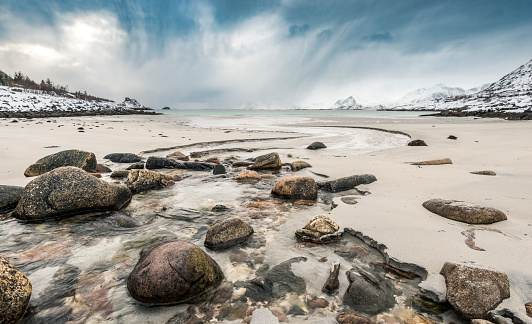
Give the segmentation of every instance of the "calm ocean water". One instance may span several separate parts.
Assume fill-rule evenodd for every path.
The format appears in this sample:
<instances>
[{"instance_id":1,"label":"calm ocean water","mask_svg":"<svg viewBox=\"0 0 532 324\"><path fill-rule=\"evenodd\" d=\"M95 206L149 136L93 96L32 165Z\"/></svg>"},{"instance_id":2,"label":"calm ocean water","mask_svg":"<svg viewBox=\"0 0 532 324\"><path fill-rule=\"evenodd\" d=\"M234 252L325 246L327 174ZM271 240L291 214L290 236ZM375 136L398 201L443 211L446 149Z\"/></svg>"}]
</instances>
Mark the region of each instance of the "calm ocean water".
<instances>
[{"instance_id":1,"label":"calm ocean water","mask_svg":"<svg viewBox=\"0 0 532 324\"><path fill-rule=\"evenodd\" d=\"M332 117L375 117L373 118L413 117L429 113L424 111L387 111L365 110L314 110L310 109L306 110L254 110L232 109L192 109L188 110L172 109L170 110L155 110L155 112L171 115L196 116L287 116Z\"/></svg>"}]
</instances>

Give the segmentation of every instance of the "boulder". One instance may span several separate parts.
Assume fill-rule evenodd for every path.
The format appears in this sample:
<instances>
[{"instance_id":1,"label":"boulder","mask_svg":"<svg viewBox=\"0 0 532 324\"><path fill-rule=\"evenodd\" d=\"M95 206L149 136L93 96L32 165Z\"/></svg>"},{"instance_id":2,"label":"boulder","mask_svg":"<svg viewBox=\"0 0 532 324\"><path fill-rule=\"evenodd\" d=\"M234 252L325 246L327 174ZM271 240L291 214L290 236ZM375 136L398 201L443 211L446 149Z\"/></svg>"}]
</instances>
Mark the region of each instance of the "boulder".
<instances>
[{"instance_id":1,"label":"boulder","mask_svg":"<svg viewBox=\"0 0 532 324\"><path fill-rule=\"evenodd\" d=\"M408 142L407 146L426 146L428 145L424 142L426 141L420 140L413 140L409 142Z\"/></svg>"},{"instance_id":2,"label":"boulder","mask_svg":"<svg viewBox=\"0 0 532 324\"><path fill-rule=\"evenodd\" d=\"M307 149L312 150L314 150L326 148L326 145L321 142L314 142L308 146Z\"/></svg>"},{"instance_id":3,"label":"boulder","mask_svg":"<svg viewBox=\"0 0 532 324\"><path fill-rule=\"evenodd\" d=\"M487 319L489 311L494 309L505 299L510 297L510 286L508 276L504 273L485 267L469 263L461 263L445 262L440 272L445 279L447 289L446 296L448 302L459 312L461 316L467 319Z\"/></svg>"},{"instance_id":4,"label":"boulder","mask_svg":"<svg viewBox=\"0 0 532 324\"><path fill-rule=\"evenodd\" d=\"M411 163L411 165L437 165L448 164L452 164L452 160L448 158L443 158L445 159L440 159L423 161Z\"/></svg>"},{"instance_id":5,"label":"boulder","mask_svg":"<svg viewBox=\"0 0 532 324\"><path fill-rule=\"evenodd\" d=\"M371 174L363 174L361 175L355 175L334 180L319 182L317 184L319 189L330 192L338 192L353 189L357 186L363 184L369 184L377 180L375 176Z\"/></svg>"},{"instance_id":6,"label":"boulder","mask_svg":"<svg viewBox=\"0 0 532 324\"><path fill-rule=\"evenodd\" d=\"M215 224L210 227L207 232L204 245L211 250L219 250L228 248L246 241L253 233L254 231L250 225L238 218L231 218Z\"/></svg>"},{"instance_id":7,"label":"boulder","mask_svg":"<svg viewBox=\"0 0 532 324\"><path fill-rule=\"evenodd\" d=\"M97 164L95 170L96 172L101 173L109 173L113 171L108 167L105 165L101 164Z\"/></svg>"},{"instance_id":8,"label":"boulder","mask_svg":"<svg viewBox=\"0 0 532 324\"><path fill-rule=\"evenodd\" d=\"M126 183L127 187L133 192L139 192L161 187L163 187L174 184L173 177L169 175L162 174L151 170L144 170L134 169L136 170L131 170L127 178Z\"/></svg>"},{"instance_id":9,"label":"boulder","mask_svg":"<svg viewBox=\"0 0 532 324\"><path fill-rule=\"evenodd\" d=\"M76 167L88 172L92 173L96 172L96 158L93 153L74 149L72 150L66 150L46 156L40 159L35 163L31 165L25 170L24 175L27 177L37 176L43 174L59 167L70 166Z\"/></svg>"},{"instance_id":10,"label":"boulder","mask_svg":"<svg viewBox=\"0 0 532 324\"><path fill-rule=\"evenodd\" d=\"M127 178L130 172L129 170L115 170L117 171L113 171L110 176L112 178Z\"/></svg>"},{"instance_id":11,"label":"boulder","mask_svg":"<svg viewBox=\"0 0 532 324\"><path fill-rule=\"evenodd\" d=\"M61 167L42 175L28 183L23 192L20 200L12 215L16 218L23 220L42 220L63 217L85 212L107 210L117 210L126 206L131 201L131 192L126 186L107 183L78 168L72 167Z\"/></svg>"},{"instance_id":12,"label":"boulder","mask_svg":"<svg viewBox=\"0 0 532 324\"><path fill-rule=\"evenodd\" d=\"M131 153L112 153L105 156L104 155L104 159L108 159L113 162L116 163L132 163L139 162L141 161L141 157L135 154Z\"/></svg>"},{"instance_id":13,"label":"boulder","mask_svg":"<svg viewBox=\"0 0 532 324\"><path fill-rule=\"evenodd\" d=\"M259 156L254 159L254 163L250 167L251 170L263 170L272 169L277 170L281 168L282 167L282 163L278 154L278 153L274 152L268 154Z\"/></svg>"},{"instance_id":14,"label":"boulder","mask_svg":"<svg viewBox=\"0 0 532 324\"><path fill-rule=\"evenodd\" d=\"M210 171L214 168L214 164L207 163L203 162L184 162L178 161L172 158L166 158L150 156L147 160L145 165L146 169L185 169L199 171Z\"/></svg>"},{"instance_id":15,"label":"boulder","mask_svg":"<svg viewBox=\"0 0 532 324\"><path fill-rule=\"evenodd\" d=\"M255 171L242 171L236 178L236 180L240 182L258 182L261 180L261 176Z\"/></svg>"},{"instance_id":16,"label":"boulder","mask_svg":"<svg viewBox=\"0 0 532 324\"><path fill-rule=\"evenodd\" d=\"M350 284L344 296L344 303L348 305L358 312L362 312L371 315L375 315L388 309L394 306L395 302L395 290L391 283L385 280L387 279L379 273L366 271L361 269L352 269L346 273Z\"/></svg>"},{"instance_id":17,"label":"boulder","mask_svg":"<svg viewBox=\"0 0 532 324\"><path fill-rule=\"evenodd\" d=\"M137 162L130 165L130 166L125 169L127 170L140 169L144 169L144 163L142 162Z\"/></svg>"},{"instance_id":18,"label":"boulder","mask_svg":"<svg viewBox=\"0 0 532 324\"><path fill-rule=\"evenodd\" d=\"M507 219L506 215L500 210L490 207L486 207L481 205L454 200L430 199L422 204L426 209L436 214L446 218L470 224L489 224L501 221Z\"/></svg>"},{"instance_id":19,"label":"boulder","mask_svg":"<svg viewBox=\"0 0 532 324\"><path fill-rule=\"evenodd\" d=\"M317 186L315 181L310 177L288 176L289 177L284 177L277 181L272 189L271 193L275 195L279 196L283 198L294 199L313 200L317 200Z\"/></svg>"},{"instance_id":20,"label":"boulder","mask_svg":"<svg viewBox=\"0 0 532 324\"><path fill-rule=\"evenodd\" d=\"M477 171L469 172L472 174L481 175L496 176L496 173L494 171L488 170L484 170L482 171Z\"/></svg>"},{"instance_id":21,"label":"boulder","mask_svg":"<svg viewBox=\"0 0 532 324\"><path fill-rule=\"evenodd\" d=\"M311 166L310 164L304 161L295 161L291 163L291 170L294 172L296 172L303 169Z\"/></svg>"},{"instance_id":22,"label":"boulder","mask_svg":"<svg viewBox=\"0 0 532 324\"><path fill-rule=\"evenodd\" d=\"M323 243L327 243L340 240L342 235L339 231L339 227L329 216L325 215L317 215L310 220L302 229L296 230L295 234L298 241L300 242Z\"/></svg>"},{"instance_id":23,"label":"boulder","mask_svg":"<svg viewBox=\"0 0 532 324\"><path fill-rule=\"evenodd\" d=\"M0 315L1 313L0 323L15 323L23 316L30 299L32 291L32 285L27 277L4 257L0 254Z\"/></svg>"},{"instance_id":24,"label":"boulder","mask_svg":"<svg viewBox=\"0 0 532 324\"><path fill-rule=\"evenodd\" d=\"M216 164L214 167L213 172L214 175L226 174L226 170L224 166L220 164Z\"/></svg>"},{"instance_id":25,"label":"boulder","mask_svg":"<svg viewBox=\"0 0 532 324\"><path fill-rule=\"evenodd\" d=\"M0 213L4 213L9 211L15 208L19 200L24 189L23 187L13 186L0 185Z\"/></svg>"},{"instance_id":26,"label":"boulder","mask_svg":"<svg viewBox=\"0 0 532 324\"><path fill-rule=\"evenodd\" d=\"M151 305L163 305L196 302L204 297L221 283L224 277L221 269L215 261L196 245L182 240L166 240L152 245L144 249L140 254L140 258L127 280L127 288L132 298L140 302Z\"/></svg>"}]
</instances>

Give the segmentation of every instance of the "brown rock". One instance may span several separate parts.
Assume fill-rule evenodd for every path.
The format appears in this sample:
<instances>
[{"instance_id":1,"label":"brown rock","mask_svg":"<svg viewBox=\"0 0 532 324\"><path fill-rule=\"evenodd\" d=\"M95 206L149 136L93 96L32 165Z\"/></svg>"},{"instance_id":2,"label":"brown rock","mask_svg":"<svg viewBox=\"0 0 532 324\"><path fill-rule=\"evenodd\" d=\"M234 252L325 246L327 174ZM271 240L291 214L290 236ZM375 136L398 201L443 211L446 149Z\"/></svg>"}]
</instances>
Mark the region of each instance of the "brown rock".
<instances>
[{"instance_id":1,"label":"brown rock","mask_svg":"<svg viewBox=\"0 0 532 324\"><path fill-rule=\"evenodd\" d=\"M257 182L261 180L261 176L255 171L243 171L237 176L236 180L240 182Z\"/></svg>"},{"instance_id":2,"label":"brown rock","mask_svg":"<svg viewBox=\"0 0 532 324\"><path fill-rule=\"evenodd\" d=\"M117 171L113 171L110 176L112 178L127 178L130 172L129 170L115 170Z\"/></svg>"},{"instance_id":3,"label":"brown rock","mask_svg":"<svg viewBox=\"0 0 532 324\"><path fill-rule=\"evenodd\" d=\"M395 317L396 317L404 324L437 324L432 320L427 318L419 314L415 313L411 310L407 309L401 309L403 310L398 310L394 312Z\"/></svg>"},{"instance_id":4,"label":"brown rock","mask_svg":"<svg viewBox=\"0 0 532 324\"><path fill-rule=\"evenodd\" d=\"M532 317L532 303L526 303L525 305L526 313L529 317Z\"/></svg>"},{"instance_id":5,"label":"brown rock","mask_svg":"<svg viewBox=\"0 0 532 324\"><path fill-rule=\"evenodd\" d=\"M325 308L330 305L329 304L329 303L326 299L322 298L317 298L316 296L316 298L309 300L306 303L307 307L311 308L309 309L320 308Z\"/></svg>"},{"instance_id":6,"label":"brown rock","mask_svg":"<svg viewBox=\"0 0 532 324\"><path fill-rule=\"evenodd\" d=\"M183 157L185 157L185 154L181 153L183 152L177 151L172 153L171 153L165 156L168 158Z\"/></svg>"},{"instance_id":7,"label":"brown rock","mask_svg":"<svg viewBox=\"0 0 532 324\"><path fill-rule=\"evenodd\" d=\"M335 263L337 264L334 264L329 276L324 284L321 291L329 294L333 294L339 287L339 281L338 276L339 278L340 263Z\"/></svg>"},{"instance_id":8,"label":"brown rock","mask_svg":"<svg viewBox=\"0 0 532 324\"><path fill-rule=\"evenodd\" d=\"M221 164L220 160L216 157L211 157L213 158L209 158L204 161L204 162L208 163Z\"/></svg>"},{"instance_id":9,"label":"brown rock","mask_svg":"<svg viewBox=\"0 0 532 324\"><path fill-rule=\"evenodd\" d=\"M215 224L211 226L207 232L204 244L207 248L214 250L219 250L228 248L246 241L253 233L253 229L250 225L238 218L232 218Z\"/></svg>"},{"instance_id":10,"label":"brown rock","mask_svg":"<svg viewBox=\"0 0 532 324\"><path fill-rule=\"evenodd\" d=\"M99 173L109 173L113 171L108 167L105 165L101 164L97 164L96 167L95 171Z\"/></svg>"},{"instance_id":11,"label":"brown rock","mask_svg":"<svg viewBox=\"0 0 532 324\"><path fill-rule=\"evenodd\" d=\"M72 150L66 150L46 156L40 159L35 163L31 165L25 170L24 175L27 177L31 177L40 175L60 167L69 166L77 167L85 171L93 173L96 172L96 158L93 153L74 149Z\"/></svg>"},{"instance_id":12,"label":"brown rock","mask_svg":"<svg viewBox=\"0 0 532 324\"><path fill-rule=\"evenodd\" d=\"M281 168L282 167L282 163L278 154L278 153L274 152L268 154L259 156L255 158L253 165L250 168L253 170L263 170L272 169L276 170Z\"/></svg>"},{"instance_id":13,"label":"brown rock","mask_svg":"<svg viewBox=\"0 0 532 324\"><path fill-rule=\"evenodd\" d=\"M370 319L363 316L355 312L356 313L342 313L337 315L336 319L339 324L371 324L371 323Z\"/></svg>"},{"instance_id":14,"label":"brown rock","mask_svg":"<svg viewBox=\"0 0 532 324\"><path fill-rule=\"evenodd\" d=\"M474 319L472 320L471 320L470 324L493 324L492 322L487 320L481 319Z\"/></svg>"},{"instance_id":15,"label":"brown rock","mask_svg":"<svg viewBox=\"0 0 532 324\"><path fill-rule=\"evenodd\" d=\"M411 165L437 165L448 164L452 164L452 163L451 159L447 158L443 158L445 159L440 159L423 161L411 163Z\"/></svg>"},{"instance_id":16,"label":"brown rock","mask_svg":"<svg viewBox=\"0 0 532 324\"><path fill-rule=\"evenodd\" d=\"M317 215L310 220L302 229L296 230L295 234L298 241L302 241L316 243L327 243L333 241L339 240L341 237L341 235L332 235L339 231L339 227L331 218L326 215Z\"/></svg>"},{"instance_id":17,"label":"brown rock","mask_svg":"<svg viewBox=\"0 0 532 324\"><path fill-rule=\"evenodd\" d=\"M277 195L284 198L292 199L317 200L317 186L315 181L310 177L289 176L282 178L276 182L272 190L272 194Z\"/></svg>"},{"instance_id":18,"label":"brown rock","mask_svg":"<svg viewBox=\"0 0 532 324\"><path fill-rule=\"evenodd\" d=\"M482 171L476 171L470 172L471 174L484 175L492 176L496 176L496 173L493 171L489 170L486 170Z\"/></svg>"},{"instance_id":19,"label":"brown rock","mask_svg":"<svg viewBox=\"0 0 532 324\"><path fill-rule=\"evenodd\" d=\"M169 175L163 174L150 170L145 170L135 169L131 170L127 178L126 183L127 187L133 192L138 192L156 188L163 187L174 184L173 177Z\"/></svg>"},{"instance_id":20,"label":"brown rock","mask_svg":"<svg viewBox=\"0 0 532 324\"><path fill-rule=\"evenodd\" d=\"M250 166L254 163L250 162L240 161L236 161L234 162L233 162L232 166L235 167L245 167Z\"/></svg>"},{"instance_id":21,"label":"brown rock","mask_svg":"<svg viewBox=\"0 0 532 324\"><path fill-rule=\"evenodd\" d=\"M296 172L303 169L308 167L312 167L310 164L304 161L295 161L291 163L291 170L294 172Z\"/></svg>"},{"instance_id":22,"label":"brown rock","mask_svg":"<svg viewBox=\"0 0 532 324\"><path fill-rule=\"evenodd\" d=\"M103 176L99 173L90 173L91 175L97 178L101 178Z\"/></svg>"},{"instance_id":23,"label":"brown rock","mask_svg":"<svg viewBox=\"0 0 532 324\"><path fill-rule=\"evenodd\" d=\"M445 262L440 272L441 275L444 276L447 289L446 296L448 302L466 319L487 319L489 311L494 309L505 299L510 297L510 286L507 274L474 264Z\"/></svg>"},{"instance_id":24,"label":"brown rock","mask_svg":"<svg viewBox=\"0 0 532 324\"><path fill-rule=\"evenodd\" d=\"M423 203L423 207L430 211L443 217L470 224L489 224L501 221L507 219L506 215L501 211L497 209L476 204L453 200L431 199Z\"/></svg>"},{"instance_id":25,"label":"brown rock","mask_svg":"<svg viewBox=\"0 0 532 324\"><path fill-rule=\"evenodd\" d=\"M7 260L7 259L0 255L0 323L16 323L23 315L29 302L32 291L32 285L28 278Z\"/></svg>"}]
</instances>

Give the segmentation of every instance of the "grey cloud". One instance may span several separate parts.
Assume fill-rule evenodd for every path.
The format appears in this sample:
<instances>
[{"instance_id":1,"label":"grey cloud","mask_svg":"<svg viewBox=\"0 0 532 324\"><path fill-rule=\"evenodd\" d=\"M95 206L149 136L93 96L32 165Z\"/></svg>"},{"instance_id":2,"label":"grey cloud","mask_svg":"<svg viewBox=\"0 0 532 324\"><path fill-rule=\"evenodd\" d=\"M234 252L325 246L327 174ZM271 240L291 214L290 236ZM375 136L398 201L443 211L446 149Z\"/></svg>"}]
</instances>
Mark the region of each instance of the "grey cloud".
<instances>
[{"instance_id":1,"label":"grey cloud","mask_svg":"<svg viewBox=\"0 0 532 324\"><path fill-rule=\"evenodd\" d=\"M304 36L309 31L310 27L308 24L304 24L302 25L291 25L289 28L289 36L291 37Z\"/></svg>"}]
</instances>

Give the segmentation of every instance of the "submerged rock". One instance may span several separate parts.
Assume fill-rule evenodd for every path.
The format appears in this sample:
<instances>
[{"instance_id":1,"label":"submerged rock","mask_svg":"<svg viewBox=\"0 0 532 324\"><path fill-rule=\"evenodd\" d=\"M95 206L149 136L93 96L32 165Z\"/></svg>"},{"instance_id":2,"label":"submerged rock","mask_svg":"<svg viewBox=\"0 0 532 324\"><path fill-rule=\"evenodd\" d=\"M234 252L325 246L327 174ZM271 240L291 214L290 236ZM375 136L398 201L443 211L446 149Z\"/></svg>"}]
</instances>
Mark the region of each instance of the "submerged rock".
<instances>
[{"instance_id":1,"label":"submerged rock","mask_svg":"<svg viewBox=\"0 0 532 324\"><path fill-rule=\"evenodd\" d=\"M291 170L294 172L296 172L305 168L312 167L310 164L304 161L295 161L293 162L292 162L290 166L291 166Z\"/></svg>"},{"instance_id":2,"label":"submerged rock","mask_svg":"<svg viewBox=\"0 0 532 324\"><path fill-rule=\"evenodd\" d=\"M166 158L150 156L147 160L145 165L146 169L185 169L199 171L210 171L214 168L214 164L202 162L184 162L178 161L172 158Z\"/></svg>"},{"instance_id":3,"label":"submerged rock","mask_svg":"<svg viewBox=\"0 0 532 324\"><path fill-rule=\"evenodd\" d=\"M250 225L238 218L231 218L211 226L207 232L204 245L208 248L214 250L225 249L246 241L253 233L253 229Z\"/></svg>"},{"instance_id":4,"label":"submerged rock","mask_svg":"<svg viewBox=\"0 0 532 324\"><path fill-rule=\"evenodd\" d=\"M339 227L329 216L325 215L317 215L310 220L302 229L296 230L295 234L298 241L302 242L321 243L327 243L340 240L342 235L339 231Z\"/></svg>"},{"instance_id":5,"label":"submerged rock","mask_svg":"<svg viewBox=\"0 0 532 324\"><path fill-rule=\"evenodd\" d=\"M40 175L60 167L71 166L79 168L87 172L94 173L96 172L96 158L93 153L74 149L72 150L66 150L46 156L40 159L35 163L31 165L25 170L24 175L27 177L31 177Z\"/></svg>"},{"instance_id":6,"label":"submerged rock","mask_svg":"<svg viewBox=\"0 0 532 324\"><path fill-rule=\"evenodd\" d=\"M107 183L78 168L72 167L62 167L53 170L32 180L25 188L18 204L13 213L13 217L24 220L42 220L68 216L83 212L107 210L117 210L126 206L131 201L131 192L126 186Z\"/></svg>"},{"instance_id":7,"label":"submerged rock","mask_svg":"<svg viewBox=\"0 0 532 324\"><path fill-rule=\"evenodd\" d=\"M126 183L127 187L133 192L139 192L156 188L168 186L174 184L173 177L169 175L162 174L151 170L143 170L135 169L130 172L127 178Z\"/></svg>"},{"instance_id":8,"label":"submerged rock","mask_svg":"<svg viewBox=\"0 0 532 324\"><path fill-rule=\"evenodd\" d=\"M261 176L255 171L242 171L236 178L236 180L240 182L258 182L261 180Z\"/></svg>"},{"instance_id":9,"label":"submerged rock","mask_svg":"<svg viewBox=\"0 0 532 324\"><path fill-rule=\"evenodd\" d=\"M141 157L135 154L131 153L112 153L105 156L104 155L104 159L108 159L113 162L116 163L132 163L139 162L141 161Z\"/></svg>"},{"instance_id":10,"label":"submerged rock","mask_svg":"<svg viewBox=\"0 0 532 324\"><path fill-rule=\"evenodd\" d=\"M505 220L507 219L506 215L501 211L491 207L486 207L481 205L454 200L433 199L423 202L423 207L432 212L443 217L470 224L489 224Z\"/></svg>"},{"instance_id":11,"label":"submerged rock","mask_svg":"<svg viewBox=\"0 0 532 324\"><path fill-rule=\"evenodd\" d=\"M0 315L1 313L0 323L16 323L23 315L28 305L32 291L32 285L28 278L5 258L0 254Z\"/></svg>"},{"instance_id":12,"label":"submerged rock","mask_svg":"<svg viewBox=\"0 0 532 324\"><path fill-rule=\"evenodd\" d=\"M161 305L196 302L204 297L221 283L224 277L222 271L217 263L200 248L189 242L178 240L167 240L152 245L146 248L141 252L139 261L127 279L127 288L131 296L136 300L146 304L155 305Z\"/></svg>"},{"instance_id":13,"label":"submerged rock","mask_svg":"<svg viewBox=\"0 0 532 324\"><path fill-rule=\"evenodd\" d=\"M213 174L215 175L226 174L226 170L224 166L220 164L216 164L213 169Z\"/></svg>"},{"instance_id":14,"label":"submerged rock","mask_svg":"<svg viewBox=\"0 0 532 324\"><path fill-rule=\"evenodd\" d=\"M446 297L448 302L466 319L487 319L489 311L494 309L505 299L510 297L510 283L506 274L492 269L474 264L445 262L440 272L441 275L444 276L447 289Z\"/></svg>"},{"instance_id":15,"label":"submerged rock","mask_svg":"<svg viewBox=\"0 0 532 324\"><path fill-rule=\"evenodd\" d=\"M272 169L276 170L281 168L282 167L282 163L278 153L274 152L268 154L259 156L254 159L254 163L250 167L251 170L263 170Z\"/></svg>"},{"instance_id":16,"label":"submerged rock","mask_svg":"<svg viewBox=\"0 0 532 324\"><path fill-rule=\"evenodd\" d=\"M288 176L281 179L277 181L272 189L271 193L279 196L285 198L292 199L315 200L317 199L317 186L315 181L310 177Z\"/></svg>"},{"instance_id":17,"label":"submerged rock","mask_svg":"<svg viewBox=\"0 0 532 324\"><path fill-rule=\"evenodd\" d=\"M15 208L19 200L24 189L23 187L13 186L0 185L0 213L7 212Z\"/></svg>"},{"instance_id":18,"label":"submerged rock","mask_svg":"<svg viewBox=\"0 0 532 324\"><path fill-rule=\"evenodd\" d=\"M452 160L448 158L443 158L445 159L440 159L423 161L411 163L411 165L437 165L448 164L452 164Z\"/></svg>"},{"instance_id":19,"label":"submerged rock","mask_svg":"<svg viewBox=\"0 0 532 324\"><path fill-rule=\"evenodd\" d=\"M330 192L338 192L353 189L357 186L363 184L369 184L378 180L376 178L373 174L363 174L361 175L355 175L334 180L326 181L317 183L319 189Z\"/></svg>"},{"instance_id":20,"label":"submerged rock","mask_svg":"<svg viewBox=\"0 0 532 324\"><path fill-rule=\"evenodd\" d=\"M325 144L321 142L314 142L308 146L307 149L311 150L315 150L320 149L327 148Z\"/></svg>"},{"instance_id":21,"label":"submerged rock","mask_svg":"<svg viewBox=\"0 0 532 324\"><path fill-rule=\"evenodd\" d=\"M428 145L424 142L426 141L420 140L413 140L409 142L408 142L407 146L426 146Z\"/></svg>"},{"instance_id":22,"label":"submerged rock","mask_svg":"<svg viewBox=\"0 0 532 324\"><path fill-rule=\"evenodd\" d=\"M358 312L363 312L371 315L375 315L394 306L395 302L395 288L385 278L376 272L372 273L361 269L352 269L346 273L349 281L349 286L344 296L344 303L348 305Z\"/></svg>"}]
</instances>

